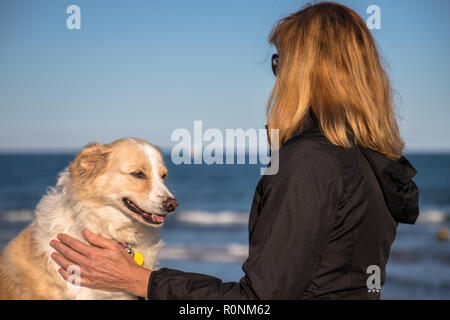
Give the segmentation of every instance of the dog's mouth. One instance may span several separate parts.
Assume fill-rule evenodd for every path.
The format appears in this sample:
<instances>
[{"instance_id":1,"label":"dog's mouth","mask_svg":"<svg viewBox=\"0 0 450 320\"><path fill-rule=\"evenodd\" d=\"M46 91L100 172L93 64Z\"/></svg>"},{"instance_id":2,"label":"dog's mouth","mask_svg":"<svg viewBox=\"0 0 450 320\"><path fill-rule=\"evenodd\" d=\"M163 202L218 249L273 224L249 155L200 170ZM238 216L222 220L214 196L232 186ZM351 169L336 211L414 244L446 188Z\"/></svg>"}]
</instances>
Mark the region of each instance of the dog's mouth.
<instances>
[{"instance_id":1,"label":"dog's mouth","mask_svg":"<svg viewBox=\"0 0 450 320\"><path fill-rule=\"evenodd\" d=\"M165 215L161 215L147 212L138 207L134 202L127 198L123 198L123 202L124 204L129 210L138 215L146 222L152 224L159 225L163 223L165 219Z\"/></svg>"}]
</instances>

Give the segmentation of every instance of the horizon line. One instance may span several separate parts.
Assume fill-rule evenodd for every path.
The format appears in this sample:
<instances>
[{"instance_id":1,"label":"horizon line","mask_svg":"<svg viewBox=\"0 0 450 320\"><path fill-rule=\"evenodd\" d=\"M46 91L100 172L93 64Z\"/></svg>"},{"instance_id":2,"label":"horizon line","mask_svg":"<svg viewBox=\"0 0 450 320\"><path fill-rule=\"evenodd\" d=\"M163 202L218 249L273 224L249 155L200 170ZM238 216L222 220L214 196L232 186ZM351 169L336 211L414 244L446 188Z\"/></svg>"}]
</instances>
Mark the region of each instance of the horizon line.
<instances>
[{"instance_id":1,"label":"horizon line","mask_svg":"<svg viewBox=\"0 0 450 320\"><path fill-rule=\"evenodd\" d=\"M0 148L0 155L60 155L74 155L80 152L83 148L83 147L75 149L76 148L63 148L56 147L52 148L19 148L15 149L9 148ZM404 154L408 155L421 154L450 154L450 148L408 148L404 150ZM170 154L172 146L157 146L163 154ZM248 150L244 154L249 154ZM236 152L236 155L242 153Z\"/></svg>"}]
</instances>

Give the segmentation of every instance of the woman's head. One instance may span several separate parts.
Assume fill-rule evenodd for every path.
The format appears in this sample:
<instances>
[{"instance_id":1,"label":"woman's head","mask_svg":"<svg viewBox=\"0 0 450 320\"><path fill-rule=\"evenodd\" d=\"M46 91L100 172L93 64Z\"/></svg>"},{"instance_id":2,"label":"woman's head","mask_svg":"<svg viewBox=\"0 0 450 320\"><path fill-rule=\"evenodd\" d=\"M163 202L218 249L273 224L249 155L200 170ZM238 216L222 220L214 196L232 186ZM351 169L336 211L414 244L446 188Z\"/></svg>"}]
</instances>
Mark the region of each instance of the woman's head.
<instances>
[{"instance_id":1,"label":"woman's head","mask_svg":"<svg viewBox=\"0 0 450 320\"><path fill-rule=\"evenodd\" d=\"M400 157L404 147L398 128L392 104L392 95L389 80L382 66L375 42L363 19L354 11L346 6L329 2L323 2L318 4L306 6L301 10L279 21L270 34L269 40L277 49L279 56L276 81L268 105L268 124L270 129L279 129L280 146L284 143L309 120L311 113L316 117L323 133L334 144L345 147L351 147L354 143L378 151L393 159Z\"/></svg>"}]
</instances>

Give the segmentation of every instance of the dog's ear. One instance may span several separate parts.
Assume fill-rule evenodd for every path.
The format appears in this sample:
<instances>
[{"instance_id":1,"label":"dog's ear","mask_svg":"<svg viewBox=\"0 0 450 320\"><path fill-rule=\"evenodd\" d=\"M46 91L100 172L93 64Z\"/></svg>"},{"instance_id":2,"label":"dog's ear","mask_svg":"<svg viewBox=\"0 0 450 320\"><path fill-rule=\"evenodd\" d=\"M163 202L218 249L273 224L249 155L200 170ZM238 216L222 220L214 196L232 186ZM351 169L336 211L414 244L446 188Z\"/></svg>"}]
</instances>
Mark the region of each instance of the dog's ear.
<instances>
[{"instance_id":1,"label":"dog's ear","mask_svg":"<svg viewBox=\"0 0 450 320\"><path fill-rule=\"evenodd\" d=\"M108 160L109 153L109 149L107 145L96 143L91 143L82 150L75 158L71 164L69 169L72 177L76 182L89 180L99 175L103 172L106 167Z\"/></svg>"}]
</instances>

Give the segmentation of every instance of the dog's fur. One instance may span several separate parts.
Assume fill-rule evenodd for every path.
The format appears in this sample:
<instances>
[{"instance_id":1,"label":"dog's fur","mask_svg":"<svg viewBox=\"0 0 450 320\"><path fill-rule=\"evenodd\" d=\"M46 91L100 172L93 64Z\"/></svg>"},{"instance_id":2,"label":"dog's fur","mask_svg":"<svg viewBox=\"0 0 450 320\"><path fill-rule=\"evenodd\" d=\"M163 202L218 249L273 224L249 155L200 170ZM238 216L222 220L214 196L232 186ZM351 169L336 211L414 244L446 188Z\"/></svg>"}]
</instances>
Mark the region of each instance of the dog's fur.
<instances>
[{"instance_id":1,"label":"dog's fur","mask_svg":"<svg viewBox=\"0 0 450 320\"><path fill-rule=\"evenodd\" d=\"M130 243L135 251L141 252L144 257L144 267L155 269L157 262L157 254L160 247L159 231L162 224L155 224L130 210L124 203L124 198L128 198L142 210L161 216L168 214L163 204L164 199L174 198L165 185L164 179L167 172L161 155L157 148L146 142L135 138L120 139L108 145L95 143L88 146L79 153L69 167L60 174L56 187L51 189L41 200L36 209L36 216L33 222L13 240L7 245L0 257L0 299L131 299L136 298L126 293L97 290L76 286L65 281L57 272L58 267L49 256L54 251L49 245L50 240L55 239L58 233L65 233L83 241L82 230L87 229L112 240ZM136 177L136 171L141 175Z\"/></svg>"}]
</instances>

